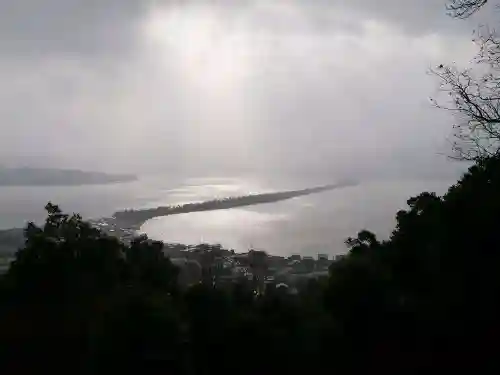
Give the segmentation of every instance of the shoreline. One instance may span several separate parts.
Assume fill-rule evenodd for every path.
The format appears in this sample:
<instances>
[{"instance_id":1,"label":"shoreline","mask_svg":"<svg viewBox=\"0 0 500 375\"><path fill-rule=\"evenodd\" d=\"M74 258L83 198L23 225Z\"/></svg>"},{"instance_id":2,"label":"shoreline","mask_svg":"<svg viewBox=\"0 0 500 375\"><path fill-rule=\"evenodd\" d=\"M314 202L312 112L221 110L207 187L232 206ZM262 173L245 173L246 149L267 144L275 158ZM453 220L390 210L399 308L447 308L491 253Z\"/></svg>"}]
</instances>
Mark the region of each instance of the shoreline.
<instances>
[{"instance_id":1,"label":"shoreline","mask_svg":"<svg viewBox=\"0 0 500 375\"><path fill-rule=\"evenodd\" d=\"M95 219L86 219L89 223L106 234L117 238L126 243L129 243L134 238L140 235L140 229L145 222L156 217L168 216L193 212L199 212L219 210L255 205L273 203L298 197L346 187L355 186L357 182L341 182L343 183L325 185L316 187L297 190L282 191L270 193L253 194L235 197L231 197L173 206L162 206L154 208L141 210L125 210L116 212L112 217L106 217ZM0 253L5 255L12 254L24 243L24 235L23 228L10 228L0 230ZM166 247L172 246L176 246L176 244L164 242Z\"/></svg>"}]
</instances>

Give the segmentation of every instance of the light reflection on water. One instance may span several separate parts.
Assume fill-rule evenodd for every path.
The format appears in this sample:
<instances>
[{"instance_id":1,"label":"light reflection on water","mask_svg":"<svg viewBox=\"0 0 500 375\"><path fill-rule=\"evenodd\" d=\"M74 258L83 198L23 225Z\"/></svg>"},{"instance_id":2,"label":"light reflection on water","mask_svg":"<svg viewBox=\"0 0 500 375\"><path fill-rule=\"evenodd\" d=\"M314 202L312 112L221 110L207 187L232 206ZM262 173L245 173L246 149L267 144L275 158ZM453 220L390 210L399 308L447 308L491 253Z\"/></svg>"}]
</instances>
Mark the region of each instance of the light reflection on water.
<instances>
[{"instance_id":1,"label":"light reflection on water","mask_svg":"<svg viewBox=\"0 0 500 375\"><path fill-rule=\"evenodd\" d=\"M365 228L373 231L383 237L387 237L394 226L394 218L397 210L405 207L408 198L425 190L434 191L443 194L450 182L440 180L414 181L398 181L374 182L296 198L279 202L218 211L199 212L156 218L145 223L141 229L153 238L165 241L193 244L202 242L219 243L242 252L251 247L265 250L277 255L287 255L293 253L300 253L306 255L316 255L320 253L337 254L345 252L344 240Z\"/></svg>"},{"instance_id":2,"label":"light reflection on water","mask_svg":"<svg viewBox=\"0 0 500 375\"><path fill-rule=\"evenodd\" d=\"M207 212L198 212L153 219L140 228L153 238L171 242L191 244L202 242L220 243L225 246L234 248L239 251L245 251L251 246L277 254L299 253L313 255L320 253L335 254L345 252L344 240L365 227L386 238L394 226L394 217L397 210L405 207L407 198L426 190L443 193L453 181L437 180L395 180L391 181L377 181L273 203ZM61 205L66 212L80 212L86 218L96 218L111 215L114 211L125 208L143 208L186 203L235 196L274 191L291 190L320 185L333 181L307 182L301 184L291 183L281 180L277 183L263 182L258 179L198 178L175 182L165 178L142 179L134 183L98 186L62 187L32 187L0 188L0 228L21 227L27 220L42 221L45 217L43 207L50 200Z\"/></svg>"},{"instance_id":3,"label":"light reflection on water","mask_svg":"<svg viewBox=\"0 0 500 375\"><path fill-rule=\"evenodd\" d=\"M153 219L147 222L141 229L153 238L172 242L192 244L201 242L216 243L222 243L228 247L241 250L253 246L263 245L265 241L272 233L273 227L279 222L286 222L290 218L285 214L277 214L253 211L244 209L230 209L202 212L197 212Z\"/></svg>"}]
</instances>

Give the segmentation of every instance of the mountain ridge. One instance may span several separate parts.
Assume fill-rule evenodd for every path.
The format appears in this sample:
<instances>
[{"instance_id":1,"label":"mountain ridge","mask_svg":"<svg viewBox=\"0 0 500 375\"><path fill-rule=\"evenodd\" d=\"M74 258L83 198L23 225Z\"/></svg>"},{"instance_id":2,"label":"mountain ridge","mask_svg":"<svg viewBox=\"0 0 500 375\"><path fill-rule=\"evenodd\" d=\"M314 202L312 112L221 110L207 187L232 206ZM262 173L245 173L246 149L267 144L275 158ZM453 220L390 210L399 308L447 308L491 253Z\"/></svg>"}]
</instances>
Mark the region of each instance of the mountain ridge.
<instances>
[{"instance_id":1,"label":"mountain ridge","mask_svg":"<svg viewBox=\"0 0 500 375\"><path fill-rule=\"evenodd\" d=\"M75 169L39 168L28 167L14 168L8 168L0 167L0 186L68 186L87 185L106 184L135 181L138 178L134 175L128 174L110 174L102 172L86 171Z\"/></svg>"}]
</instances>

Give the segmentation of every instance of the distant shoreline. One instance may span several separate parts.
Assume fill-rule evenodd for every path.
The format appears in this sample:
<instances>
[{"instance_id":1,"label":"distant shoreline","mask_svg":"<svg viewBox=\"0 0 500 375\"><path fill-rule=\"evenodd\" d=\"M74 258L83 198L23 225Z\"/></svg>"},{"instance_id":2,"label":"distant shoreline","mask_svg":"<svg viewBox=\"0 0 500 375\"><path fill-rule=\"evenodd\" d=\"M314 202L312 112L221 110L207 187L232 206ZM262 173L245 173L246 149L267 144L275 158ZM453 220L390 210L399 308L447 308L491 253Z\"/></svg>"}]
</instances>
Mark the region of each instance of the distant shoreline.
<instances>
[{"instance_id":1,"label":"distant shoreline","mask_svg":"<svg viewBox=\"0 0 500 375\"><path fill-rule=\"evenodd\" d=\"M354 186L358 183L352 182L344 182L342 183L325 185L317 187L295 190L256 194L247 195L235 197L230 197L222 199L215 199L207 201L173 206L162 206L150 209L132 210L126 210L115 212L112 218L116 223L125 227L134 228L138 228L145 222L156 217L167 216L186 213L208 211L219 210L268 203L272 203L297 197L350 186Z\"/></svg>"},{"instance_id":2,"label":"distant shoreline","mask_svg":"<svg viewBox=\"0 0 500 375\"><path fill-rule=\"evenodd\" d=\"M298 190L283 191L270 193L254 194L236 197L231 197L175 206L166 206L149 209L139 210L130 210L118 211L111 218L89 219L90 223L104 232L126 242L131 240L135 236L143 223L155 217L166 216L194 212L199 212L219 210L261 204L272 203L306 195L313 194L345 187L356 186L357 182L345 182L337 184L332 184ZM11 254L21 246L24 242L23 229L19 228L12 228L10 229L0 230L0 254Z\"/></svg>"},{"instance_id":3,"label":"distant shoreline","mask_svg":"<svg viewBox=\"0 0 500 375\"><path fill-rule=\"evenodd\" d=\"M72 186L99 185L130 182L138 180L135 175L123 174L109 174L101 172L95 172L67 169L31 168L0 168L0 187L11 187L32 186L36 187L47 186Z\"/></svg>"}]
</instances>

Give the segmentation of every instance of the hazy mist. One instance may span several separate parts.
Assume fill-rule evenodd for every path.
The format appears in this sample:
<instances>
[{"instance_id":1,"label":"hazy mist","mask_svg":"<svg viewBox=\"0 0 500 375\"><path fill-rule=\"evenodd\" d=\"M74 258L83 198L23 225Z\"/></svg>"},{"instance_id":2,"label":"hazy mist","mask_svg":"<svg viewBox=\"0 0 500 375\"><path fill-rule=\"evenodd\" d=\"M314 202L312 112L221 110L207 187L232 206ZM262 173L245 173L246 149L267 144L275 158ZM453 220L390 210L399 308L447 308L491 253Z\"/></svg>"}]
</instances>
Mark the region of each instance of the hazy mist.
<instances>
[{"instance_id":1,"label":"hazy mist","mask_svg":"<svg viewBox=\"0 0 500 375\"><path fill-rule=\"evenodd\" d=\"M444 155L451 153L448 141L453 117L432 107L427 99L437 92L437 83L426 71L440 62L468 63L473 53L469 23L446 18L443 1L380 0L330 1L257 0L233 1L137 1L17 0L0 4L0 163L9 166L65 167L114 172L153 172L224 175L248 171L267 173L329 173L335 175L408 177L453 175L460 166L449 162Z\"/></svg>"}]
</instances>

